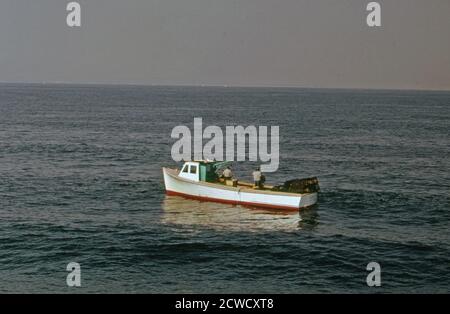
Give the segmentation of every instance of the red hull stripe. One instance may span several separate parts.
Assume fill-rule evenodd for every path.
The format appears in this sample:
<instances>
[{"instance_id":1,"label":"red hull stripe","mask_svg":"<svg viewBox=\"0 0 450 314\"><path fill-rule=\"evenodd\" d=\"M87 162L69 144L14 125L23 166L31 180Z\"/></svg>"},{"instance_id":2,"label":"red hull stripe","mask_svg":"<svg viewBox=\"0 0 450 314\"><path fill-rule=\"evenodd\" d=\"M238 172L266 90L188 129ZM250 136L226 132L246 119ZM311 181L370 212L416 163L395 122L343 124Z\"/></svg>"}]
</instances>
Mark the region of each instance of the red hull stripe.
<instances>
[{"instance_id":1,"label":"red hull stripe","mask_svg":"<svg viewBox=\"0 0 450 314\"><path fill-rule=\"evenodd\" d=\"M288 206L276 205L260 203L247 202L228 200L221 199L201 196L195 196L183 193L168 190L167 189L166 194L172 196L180 196L191 199L202 201L209 201L222 203L229 204L256 207L287 210L297 211L300 209L297 207L292 207Z\"/></svg>"}]
</instances>

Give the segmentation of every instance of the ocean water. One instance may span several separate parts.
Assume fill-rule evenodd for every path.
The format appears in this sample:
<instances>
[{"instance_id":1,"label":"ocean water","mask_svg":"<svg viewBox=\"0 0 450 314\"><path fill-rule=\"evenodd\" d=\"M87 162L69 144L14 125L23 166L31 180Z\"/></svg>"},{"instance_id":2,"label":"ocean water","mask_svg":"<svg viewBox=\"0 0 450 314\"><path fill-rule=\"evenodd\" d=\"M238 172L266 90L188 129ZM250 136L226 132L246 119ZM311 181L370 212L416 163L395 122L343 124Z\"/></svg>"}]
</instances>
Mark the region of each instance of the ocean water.
<instances>
[{"instance_id":1,"label":"ocean water","mask_svg":"<svg viewBox=\"0 0 450 314\"><path fill-rule=\"evenodd\" d=\"M267 88L101 86L1 84L0 89L0 292L127 293L214 293L399 292L450 292L450 92L336 90ZM170 156L172 127L178 125L192 126L194 117L202 117L204 125L280 125L280 169L268 175L268 182L279 183L291 178L317 176L322 188L318 207L296 213L276 212L165 196L161 167L175 165ZM66 284L66 264L77 261L81 266L81 287L69 288ZM381 265L381 287L368 287L366 265L373 261ZM236 173L247 180L254 164L246 162L236 165Z\"/></svg>"}]
</instances>

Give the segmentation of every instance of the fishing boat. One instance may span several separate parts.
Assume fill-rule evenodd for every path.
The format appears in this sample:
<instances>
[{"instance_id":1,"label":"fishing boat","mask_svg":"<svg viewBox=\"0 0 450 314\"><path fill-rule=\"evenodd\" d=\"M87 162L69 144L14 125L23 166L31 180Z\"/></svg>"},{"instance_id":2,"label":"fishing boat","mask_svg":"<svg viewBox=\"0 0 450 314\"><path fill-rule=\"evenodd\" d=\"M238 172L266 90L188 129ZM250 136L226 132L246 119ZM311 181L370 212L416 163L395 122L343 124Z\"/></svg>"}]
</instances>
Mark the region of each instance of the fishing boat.
<instances>
[{"instance_id":1,"label":"fishing boat","mask_svg":"<svg viewBox=\"0 0 450 314\"><path fill-rule=\"evenodd\" d=\"M169 195L175 195L193 199L256 207L287 210L297 210L315 205L318 199L319 186L317 178L296 179L288 181L281 185L275 186L266 185L260 186L234 179L225 179L220 177L219 173L221 169L229 164L229 162L207 161L189 161L184 163L182 169L175 169L163 167L163 171L166 193Z\"/></svg>"}]
</instances>

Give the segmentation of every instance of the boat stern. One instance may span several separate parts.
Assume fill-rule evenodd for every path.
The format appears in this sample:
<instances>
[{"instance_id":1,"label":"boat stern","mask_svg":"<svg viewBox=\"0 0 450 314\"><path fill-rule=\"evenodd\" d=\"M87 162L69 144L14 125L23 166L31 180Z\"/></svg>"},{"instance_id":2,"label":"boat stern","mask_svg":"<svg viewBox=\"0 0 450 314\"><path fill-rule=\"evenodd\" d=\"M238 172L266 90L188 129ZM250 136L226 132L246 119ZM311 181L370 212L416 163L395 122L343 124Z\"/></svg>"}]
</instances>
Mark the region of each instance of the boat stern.
<instances>
[{"instance_id":1,"label":"boat stern","mask_svg":"<svg viewBox=\"0 0 450 314\"><path fill-rule=\"evenodd\" d=\"M303 208L312 206L316 204L318 199L318 193L316 192L312 193L310 193L302 195L300 201L299 208Z\"/></svg>"}]
</instances>

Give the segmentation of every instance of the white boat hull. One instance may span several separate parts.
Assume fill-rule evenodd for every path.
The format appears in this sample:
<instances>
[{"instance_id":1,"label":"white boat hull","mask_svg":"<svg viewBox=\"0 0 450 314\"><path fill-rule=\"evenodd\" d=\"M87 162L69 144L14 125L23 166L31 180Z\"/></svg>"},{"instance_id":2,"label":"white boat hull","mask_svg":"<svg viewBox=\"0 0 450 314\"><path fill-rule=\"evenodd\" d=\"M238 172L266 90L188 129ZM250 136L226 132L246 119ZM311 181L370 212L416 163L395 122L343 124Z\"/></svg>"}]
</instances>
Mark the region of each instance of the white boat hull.
<instances>
[{"instance_id":1,"label":"white boat hull","mask_svg":"<svg viewBox=\"0 0 450 314\"><path fill-rule=\"evenodd\" d=\"M240 205L271 208L276 209L297 210L301 208L312 206L317 203L317 193L312 193L302 194L279 192L263 190L258 190L248 187L239 186L235 187L212 183L204 182L196 182L184 178L180 178L176 170L167 168L163 168L164 180L167 195L177 195L200 200L212 201Z\"/></svg>"}]
</instances>

